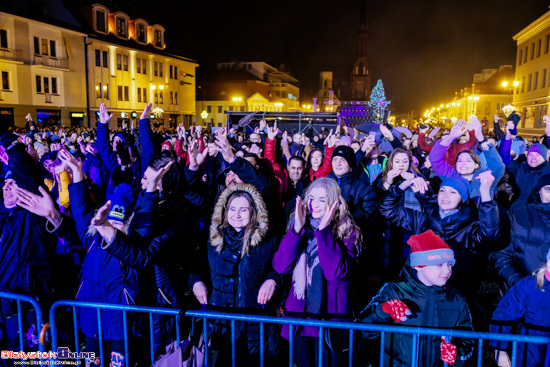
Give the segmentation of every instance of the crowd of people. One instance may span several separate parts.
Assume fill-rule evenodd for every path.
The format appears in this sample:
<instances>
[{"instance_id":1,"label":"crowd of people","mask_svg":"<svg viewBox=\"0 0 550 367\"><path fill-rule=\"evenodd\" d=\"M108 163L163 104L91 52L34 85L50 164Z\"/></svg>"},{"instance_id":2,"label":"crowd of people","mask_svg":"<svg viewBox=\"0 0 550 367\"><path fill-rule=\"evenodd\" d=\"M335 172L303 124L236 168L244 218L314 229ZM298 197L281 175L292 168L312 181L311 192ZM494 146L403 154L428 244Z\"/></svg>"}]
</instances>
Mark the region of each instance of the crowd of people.
<instances>
[{"instance_id":1,"label":"crowd of people","mask_svg":"<svg viewBox=\"0 0 550 367\"><path fill-rule=\"evenodd\" d=\"M200 127L161 129L151 125L149 103L139 119L124 122L121 128L109 129L112 116L102 104L96 128L38 126L28 114L26 128L0 128L0 163L3 201L0 207L0 290L34 296L45 310L58 298L93 302L183 308L206 306L211 310L288 317L550 336L550 168L549 157L550 117L545 115L546 133L537 143L520 137L516 128L520 118L515 112L503 121L495 115L493 129L486 130L475 116L453 122L452 128L432 131L428 121L404 131L387 124L371 125L370 132L347 126L296 133L278 130L277 120L222 127L213 132ZM348 346L348 332L329 328L322 336L317 328L294 327L294 363L300 367L318 365L319 354L326 366L347 366L349 347L358 349L365 363L378 358L363 350L379 334L364 331L357 345ZM420 366L465 365L474 352L474 340L425 336L419 338L418 357ZM148 321L133 314L125 327L121 312L102 311L104 349L113 361L124 361L124 327L139 342L149 331ZM252 366L259 362L260 326L236 321L237 365ZM213 365L224 366L231 360L230 323L222 320L208 320L208 333ZM412 365L412 335L394 334L385 336L385 361L388 366ZM289 326L264 325L267 362L276 365L288 344ZM78 314L80 332L84 334L86 351L100 353L97 311L83 308ZM1 336L6 348L18 349L17 307L3 298ZM153 316L154 352L158 358L175 336L175 321L166 315ZM527 366L543 366L546 346L520 344L517 362ZM499 285L501 301L489 306L478 295L483 281L492 277ZM24 310L26 346L36 347L38 330L32 311ZM508 343L490 341L497 366L511 366Z\"/></svg>"}]
</instances>

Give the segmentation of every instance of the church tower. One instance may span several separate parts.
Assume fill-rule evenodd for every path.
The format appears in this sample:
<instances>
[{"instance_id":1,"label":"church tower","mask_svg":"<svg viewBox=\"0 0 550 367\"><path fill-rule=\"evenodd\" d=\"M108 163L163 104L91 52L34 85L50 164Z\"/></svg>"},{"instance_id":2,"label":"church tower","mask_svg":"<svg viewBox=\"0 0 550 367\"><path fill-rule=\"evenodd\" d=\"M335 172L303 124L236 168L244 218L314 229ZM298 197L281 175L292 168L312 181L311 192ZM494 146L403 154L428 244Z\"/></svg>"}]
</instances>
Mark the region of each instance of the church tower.
<instances>
[{"instance_id":1,"label":"church tower","mask_svg":"<svg viewBox=\"0 0 550 367\"><path fill-rule=\"evenodd\" d=\"M366 6L366 0L361 0L361 9L359 15L359 24L353 40L354 46L354 59L353 68L351 74L351 94L352 100L358 101L367 100L371 87L371 81L369 69L369 43L370 39L369 26L367 19Z\"/></svg>"}]
</instances>

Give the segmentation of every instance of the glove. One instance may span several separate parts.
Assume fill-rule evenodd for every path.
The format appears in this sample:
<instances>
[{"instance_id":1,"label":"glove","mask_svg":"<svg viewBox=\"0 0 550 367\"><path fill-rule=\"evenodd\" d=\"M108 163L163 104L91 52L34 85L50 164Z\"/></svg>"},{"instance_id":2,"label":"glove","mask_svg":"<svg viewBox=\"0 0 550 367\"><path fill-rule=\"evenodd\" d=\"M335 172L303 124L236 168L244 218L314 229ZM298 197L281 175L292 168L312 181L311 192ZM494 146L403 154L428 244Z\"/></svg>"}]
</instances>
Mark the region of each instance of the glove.
<instances>
[{"instance_id":1,"label":"glove","mask_svg":"<svg viewBox=\"0 0 550 367\"><path fill-rule=\"evenodd\" d=\"M392 300L385 302L382 306L382 310L393 318L394 321L399 322L406 321L408 316L412 315L412 313L409 309L405 303L400 300Z\"/></svg>"},{"instance_id":2,"label":"glove","mask_svg":"<svg viewBox=\"0 0 550 367\"><path fill-rule=\"evenodd\" d=\"M451 365L455 363L457 355L457 348L454 344L446 342L444 337L442 337L442 342L440 347L441 355L441 360L445 363Z\"/></svg>"}]
</instances>

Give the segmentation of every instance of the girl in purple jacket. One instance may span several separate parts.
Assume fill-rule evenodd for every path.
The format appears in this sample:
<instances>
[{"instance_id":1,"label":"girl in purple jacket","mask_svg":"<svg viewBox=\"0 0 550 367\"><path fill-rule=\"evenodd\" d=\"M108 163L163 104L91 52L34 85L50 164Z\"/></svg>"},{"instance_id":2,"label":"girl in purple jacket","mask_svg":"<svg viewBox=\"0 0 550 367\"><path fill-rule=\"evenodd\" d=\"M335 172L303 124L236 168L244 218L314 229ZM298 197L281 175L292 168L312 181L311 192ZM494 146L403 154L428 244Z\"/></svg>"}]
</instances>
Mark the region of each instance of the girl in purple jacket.
<instances>
[{"instance_id":1,"label":"girl in purple jacket","mask_svg":"<svg viewBox=\"0 0 550 367\"><path fill-rule=\"evenodd\" d=\"M335 180L328 178L319 178L308 187L303 196L296 199L296 207L286 235L283 239L273 259L274 269L281 274L292 274L292 286L285 304L284 317L303 317L330 320L351 320L351 309L349 299L351 266L357 254L361 241L361 232L355 223L342 196ZM294 360L299 367L313 366L318 364L318 329L309 327L296 327L294 339L294 349L301 352L294 354ZM323 336L325 340L323 351L323 366L338 366L340 362L345 363L345 356L348 346L337 347L331 340L330 332ZM288 340L289 329L286 324L282 330L282 336Z\"/></svg>"}]
</instances>

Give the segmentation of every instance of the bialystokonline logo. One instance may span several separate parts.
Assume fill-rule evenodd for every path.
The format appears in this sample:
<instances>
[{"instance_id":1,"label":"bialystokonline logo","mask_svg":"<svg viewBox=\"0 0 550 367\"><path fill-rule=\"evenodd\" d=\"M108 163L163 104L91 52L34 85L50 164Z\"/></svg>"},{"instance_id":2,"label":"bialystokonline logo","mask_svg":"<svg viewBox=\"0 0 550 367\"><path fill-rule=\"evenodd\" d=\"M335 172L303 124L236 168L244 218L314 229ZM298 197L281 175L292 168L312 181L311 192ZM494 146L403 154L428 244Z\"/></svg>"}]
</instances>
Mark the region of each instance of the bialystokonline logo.
<instances>
[{"instance_id":1,"label":"bialystokonline logo","mask_svg":"<svg viewBox=\"0 0 550 367\"><path fill-rule=\"evenodd\" d=\"M59 347L56 352L51 351L47 352L27 352L21 351L17 352L13 351L1 351L0 354L2 359L19 359L26 360L41 359L54 360L77 359L95 359L95 353L91 352L81 352L79 353L71 352L69 348L65 347Z\"/></svg>"}]
</instances>

